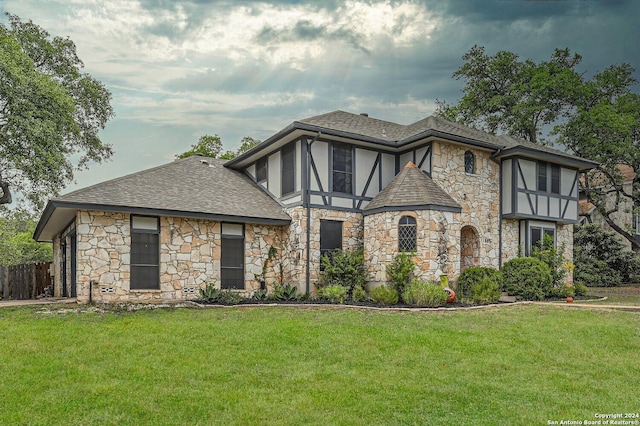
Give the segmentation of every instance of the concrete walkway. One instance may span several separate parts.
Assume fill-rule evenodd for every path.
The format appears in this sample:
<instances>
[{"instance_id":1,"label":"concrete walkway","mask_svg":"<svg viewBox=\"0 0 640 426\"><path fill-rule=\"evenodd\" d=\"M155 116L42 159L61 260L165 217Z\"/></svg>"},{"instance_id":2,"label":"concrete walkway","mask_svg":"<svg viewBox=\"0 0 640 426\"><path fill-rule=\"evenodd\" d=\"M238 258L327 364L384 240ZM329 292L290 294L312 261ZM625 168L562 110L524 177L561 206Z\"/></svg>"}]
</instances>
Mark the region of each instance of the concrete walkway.
<instances>
[{"instance_id":1,"label":"concrete walkway","mask_svg":"<svg viewBox=\"0 0 640 426\"><path fill-rule=\"evenodd\" d=\"M15 300L0 300L0 308L5 307L25 306L32 305L39 305L62 304L75 304L77 300L74 298L41 298L43 299Z\"/></svg>"}]
</instances>

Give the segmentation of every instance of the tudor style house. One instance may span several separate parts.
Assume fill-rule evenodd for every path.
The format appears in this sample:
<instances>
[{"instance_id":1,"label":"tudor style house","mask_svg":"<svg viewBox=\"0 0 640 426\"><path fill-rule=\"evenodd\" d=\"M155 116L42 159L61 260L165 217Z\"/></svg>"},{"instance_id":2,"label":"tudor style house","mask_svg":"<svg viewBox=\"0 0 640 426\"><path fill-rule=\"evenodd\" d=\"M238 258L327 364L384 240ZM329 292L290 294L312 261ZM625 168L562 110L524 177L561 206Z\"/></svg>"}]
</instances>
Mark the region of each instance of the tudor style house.
<instances>
[{"instance_id":1,"label":"tudor style house","mask_svg":"<svg viewBox=\"0 0 640 426\"><path fill-rule=\"evenodd\" d=\"M492 135L432 116L407 126L356 114L338 111L296 121L247 152L228 162L195 156L88 187L50 200L35 231L35 239L54 244L55 295L77 297L79 301L167 301L194 298L199 288L212 281L223 288L250 291L259 288L262 279L270 286L277 281L296 284L302 292L313 292L321 273L320 256L336 249L364 248L370 287L387 282L385 269L399 251L413 251L421 279L434 280L445 274L455 283L461 271L470 266L500 267L507 260L526 253L547 233L571 259L573 224L578 221L578 174L596 165L585 159L507 136Z\"/></svg>"}]
</instances>

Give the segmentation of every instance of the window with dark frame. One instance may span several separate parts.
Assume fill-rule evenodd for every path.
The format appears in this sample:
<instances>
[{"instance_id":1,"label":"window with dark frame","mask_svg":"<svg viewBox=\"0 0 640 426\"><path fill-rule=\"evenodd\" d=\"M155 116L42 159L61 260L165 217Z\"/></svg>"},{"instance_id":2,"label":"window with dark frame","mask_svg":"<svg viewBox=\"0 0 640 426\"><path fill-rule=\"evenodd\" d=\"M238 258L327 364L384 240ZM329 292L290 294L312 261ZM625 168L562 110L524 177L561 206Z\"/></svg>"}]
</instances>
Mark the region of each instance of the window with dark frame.
<instances>
[{"instance_id":1,"label":"window with dark frame","mask_svg":"<svg viewBox=\"0 0 640 426\"><path fill-rule=\"evenodd\" d=\"M281 191L282 196L295 192L295 143L291 143L282 148L281 155L282 172Z\"/></svg>"},{"instance_id":2,"label":"window with dark frame","mask_svg":"<svg viewBox=\"0 0 640 426\"><path fill-rule=\"evenodd\" d=\"M158 217L136 216L131 216L130 285L130 290L159 289L160 253L159 240L160 230Z\"/></svg>"},{"instance_id":3,"label":"window with dark frame","mask_svg":"<svg viewBox=\"0 0 640 426\"><path fill-rule=\"evenodd\" d=\"M333 183L332 187L333 191L342 193L351 194L353 193L352 181L353 177L352 150L350 145L334 143L332 152L333 168L332 172L333 178Z\"/></svg>"},{"instance_id":4,"label":"window with dark frame","mask_svg":"<svg viewBox=\"0 0 640 426\"><path fill-rule=\"evenodd\" d=\"M404 216L400 218L398 226L398 250L401 252L408 252L415 251L417 247L417 226L416 219L410 216Z\"/></svg>"},{"instance_id":5,"label":"window with dark frame","mask_svg":"<svg viewBox=\"0 0 640 426\"><path fill-rule=\"evenodd\" d=\"M321 258L324 256L331 258L333 252L337 250L342 250L343 222L331 220L320 220L320 252ZM320 270L323 270L322 265Z\"/></svg>"},{"instance_id":6,"label":"window with dark frame","mask_svg":"<svg viewBox=\"0 0 640 426\"><path fill-rule=\"evenodd\" d=\"M560 194L561 185L561 169L560 165L539 161L537 164L537 191L555 194Z\"/></svg>"},{"instance_id":7,"label":"window with dark frame","mask_svg":"<svg viewBox=\"0 0 640 426\"><path fill-rule=\"evenodd\" d=\"M245 289L244 270L244 258L245 254L244 245L244 224L222 223L221 228L221 259L220 263L221 267L221 289Z\"/></svg>"},{"instance_id":8,"label":"window with dark frame","mask_svg":"<svg viewBox=\"0 0 640 426\"><path fill-rule=\"evenodd\" d=\"M547 186L547 163L545 162L538 162L537 190L540 191L546 192L548 191Z\"/></svg>"},{"instance_id":9,"label":"window with dark frame","mask_svg":"<svg viewBox=\"0 0 640 426\"><path fill-rule=\"evenodd\" d=\"M560 194L560 166L555 164L551 164L551 190L550 192L554 194Z\"/></svg>"},{"instance_id":10,"label":"window with dark frame","mask_svg":"<svg viewBox=\"0 0 640 426\"><path fill-rule=\"evenodd\" d=\"M555 246L555 229L550 227L536 226L530 226L530 241L528 249L528 254L531 254L532 248L537 247L541 248L544 236L544 235L548 235L553 240Z\"/></svg>"},{"instance_id":11,"label":"window with dark frame","mask_svg":"<svg viewBox=\"0 0 640 426\"><path fill-rule=\"evenodd\" d=\"M466 151L464 155L464 161L465 173L470 174L474 174L475 172L475 155L470 151Z\"/></svg>"},{"instance_id":12,"label":"window with dark frame","mask_svg":"<svg viewBox=\"0 0 640 426\"><path fill-rule=\"evenodd\" d=\"M258 159L256 162L256 181L260 183L261 182L263 182L267 180L267 157L263 157L265 158Z\"/></svg>"}]
</instances>

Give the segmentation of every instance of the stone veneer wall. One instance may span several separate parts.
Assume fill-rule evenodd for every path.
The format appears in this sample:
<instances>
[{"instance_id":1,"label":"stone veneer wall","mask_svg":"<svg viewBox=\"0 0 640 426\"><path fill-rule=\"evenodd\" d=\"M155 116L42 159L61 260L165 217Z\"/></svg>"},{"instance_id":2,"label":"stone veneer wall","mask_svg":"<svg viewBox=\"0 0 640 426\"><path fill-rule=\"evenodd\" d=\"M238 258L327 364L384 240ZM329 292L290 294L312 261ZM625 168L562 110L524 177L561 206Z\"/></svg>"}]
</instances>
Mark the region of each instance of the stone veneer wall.
<instances>
[{"instance_id":1,"label":"stone veneer wall","mask_svg":"<svg viewBox=\"0 0 640 426\"><path fill-rule=\"evenodd\" d=\"M574 224L558 224L557 227L556 244L559 249L564 247L563 253L566 261L570 262L570 265L573 265L573 238ZM567 276L565 282L570 285L573 283L573 268L571 267Z\"/></svg>"},{"instance_id":2,"label":"stone veneer wall","mask_svg":"<svg viewBox=\"0 0 640 426\"><path fill-rule=\"evenodd\" d=\"M61 263L62 259L61 244L61 239L60 235L56 235L52 241L53 255L52 263L54 274L53 273L54 289L54 297L62 297L62 272Z\"/></svg>"},{"instance_id":3,"label":"stone veneer wall","mask_svg":"<svg viewBox=\"0 0 640 426\"><path fill-rule=\"evenodd\" d=\"M471 174L466 173L464 167L464 155L468 148L453 144L435 141L433 145L432 166L432 179L462 207L460 218L460 226L457 234L449 233L450 237L456 240L458 252L460 248L460 229L465 226L472 226L477 233L480 241L479 260L478 266L499 268L499 250L500 238L499 234L500 220L500 195L499 178L500 166L490 158L490 152L473 149L470 150L475 156L475 173ZM448 279L457 281L457 274Z\"/></svg>"},{"instance_id":4,"label":"stone veneer wall","mask_svg":"<svg viewBox=\"0 0 640 426\"><path fill-rule=\"evenodd\" d=\"M160 217L160 284L158 290L130 290L130 214L94 211L80 211L77 215L78 254L77 258L78 300L87 302L89 298L89 283L94 281L92 300L108 302L160 302L186 300L196 298L199 288L212 281L220 287L220 258L221 222L171 217ZM271 246L281 247L286 227L245 224L245 292L260 288L256 275L261 275L263 266ZM267 263L266 277L274 279L277 273L276 260Z\"/></svg>"},{"instance_id":5,"label":"stone veneer wall","mask_svg":"<svg viewBox=\"0 0 640 426\"><path fill-rule=\"evenodd\" d=\"M452 279L457 279L460 271L460 244L459 240L461 228L460 219L460 213L445 212L432 210L388 211L364 216L364 241L365 255L368 271L368 286L373 287L387 283L386 267L391 263L398 252L398 222L402 216L410 216L416 218L417 248L414 258L417 277L424 280L439 280L440 275L446 274Z\"/></svg>"},{"instance_id":6,"label":"stone veneer wall","mask_svg":"<svg viewBox=\"0 0 640 426\"><path fill-rule=\"evenodd\" d=\"M519 219L503 219L502 224L502 265L509 260L517 257L524 250L519 247L520 243L519 236L520 230Z\"/></svg>"},{"instance_id":7,"label":"stone veneer wall","mask_svg":"<svg viewBox=\"0 0 640 426\"><path fill-rule=\"evenodd\" d=\"M310 291L315 292L315 284L320 278L320 220L337 220L343 222L343 249L351 249L362 246L363 236L363 224L362 213L325 209L311 208L310 235ZM306 264L307 254L306 247L307 225L307 208L298 206L285 210L293 218L284 244L286 257L283 261L286 276L291 284L296 284L301 292L306 292Z\"/></svg>"}]
</instances>

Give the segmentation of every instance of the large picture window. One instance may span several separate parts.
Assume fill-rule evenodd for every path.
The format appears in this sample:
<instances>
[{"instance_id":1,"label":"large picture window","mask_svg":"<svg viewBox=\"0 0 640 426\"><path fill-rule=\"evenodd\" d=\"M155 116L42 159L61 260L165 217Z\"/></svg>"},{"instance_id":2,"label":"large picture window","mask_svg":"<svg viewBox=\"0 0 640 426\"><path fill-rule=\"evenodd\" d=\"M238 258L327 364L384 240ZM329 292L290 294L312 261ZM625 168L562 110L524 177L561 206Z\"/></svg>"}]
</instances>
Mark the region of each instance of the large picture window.
<instances>
[{"instance_id":1,"label":"large picture window","mask_svg":"<svg viewBox=\"0 0 640 426\"><path fill-rule=\"evenodd\" d=\"M344 144L334 144L332 157L333 163L333 191L342 193L351 194L353 193L352 182L353 175L352 154L351 146Z\"/></svg>"},{"instance_id":2,"label":"large picture window","mask_svg":"<svg viewBox=\"0 0 640 426\"><path fill-rule=\"evenodd\" d=\"M137 216L131 216L131 249L130 260L131 264L130 283L130 289L134 290L139 289L159 289L159 260L160 256L159 239L160 230L159 225L159 218L155 217Z\"/></svg>"},{"instance_id":3,"label":"large picture window","mask_svg":"<svg viewBox=\"0 0 640 426\"><path fill-rule=\"evenodd\" d=\"M244 227L242 224L222 223L221 248L221 288L226 289L244 289Z\"/></svg>"},{"instance_id":4,"label":"large picture window","mask_svg":"<svg viewBox=\"0 0 640 426\"><path fill-rule=\"evenodd\" d=\"M295 188L295 145L292 143L284 147L281 152L282 175L281 190L281 195L286 195L294 192Z\"/></svg>"}]
</instances>

